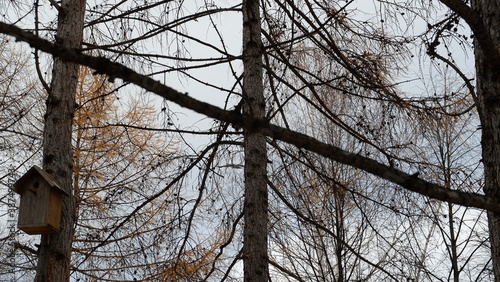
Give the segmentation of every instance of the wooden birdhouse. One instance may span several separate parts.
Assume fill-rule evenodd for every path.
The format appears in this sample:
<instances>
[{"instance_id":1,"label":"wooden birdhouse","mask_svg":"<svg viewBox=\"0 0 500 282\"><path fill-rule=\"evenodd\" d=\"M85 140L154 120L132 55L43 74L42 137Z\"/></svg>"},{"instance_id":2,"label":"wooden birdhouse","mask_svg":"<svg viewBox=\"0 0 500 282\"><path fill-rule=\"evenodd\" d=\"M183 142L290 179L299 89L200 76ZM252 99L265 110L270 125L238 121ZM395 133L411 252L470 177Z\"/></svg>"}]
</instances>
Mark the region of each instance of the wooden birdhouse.
<instances>
[{"instance_id":1,"label":"wooden birdhouse","mask_svg":"<svg viewBox=\"0 0 500 282\"><path fill-rule=\"evenodd\" d=\"M62 206L62 199L63 195L69 196L47 172L36 166L34 166L14 184L13 190L21 195L20 201L18 221L18 228L29 234L44 234L57 233L60 228L60 222Z\"/></svg>"}]
</instances>

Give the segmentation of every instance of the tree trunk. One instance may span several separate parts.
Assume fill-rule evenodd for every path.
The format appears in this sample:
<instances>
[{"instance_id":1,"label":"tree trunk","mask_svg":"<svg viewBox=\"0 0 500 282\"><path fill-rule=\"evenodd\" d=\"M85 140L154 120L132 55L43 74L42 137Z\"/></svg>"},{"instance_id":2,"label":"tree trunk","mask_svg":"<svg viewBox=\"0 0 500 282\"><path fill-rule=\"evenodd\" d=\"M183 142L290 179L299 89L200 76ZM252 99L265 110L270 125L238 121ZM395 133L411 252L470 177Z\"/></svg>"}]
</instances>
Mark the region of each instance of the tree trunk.
<instances>
[{"instance_id":1,"label":"tree trunk","mask_svg":"<svg viewBox=\"0 0 500 282\"><path fill-rule=\"evenodd\" d=\"M269 276L268 271L267 235L268 207L267 176L266 166L267 162L266 141L265 136L256 131L245 130L244 138L245 160L245 189L244 212L245 216L243 257L244 273L244 281L252 281L263 282L268 281ZM265 118L265 103L263 91L262 56L261 28L259 0L243 0L243 62L244 66L243 83L243 110L245 114L260 118Z\"/></svg>"},{"instance_id":2,"label":"tree trunk","mask_svg":"<svg viewBox=\"0 0 500 282\"><path fill-rule=\"evenodd\" d=\"M39 252L36 281L69 281L70 272L71 246L74 229L74 206L72 188L72 152L71 148L72 122L75 105L75 94L78 78L79 65L64 62L55 57L50 89L47 101L47 111L45 117L45 124L43 140L43 166L46 171L51 174L68 193L69 197L63 197L63 201L61 221L61 231L57 234L42 235ZM80 48L83 35L83 25L85 9L85 0L64 0L58 19L57 43L64 47L71 48Z\"/></svg>"},{"instance_id":3,"label":"tree trunk","mask_svg":"<svg viewBox=\"0 0 500 282\"><path fill-rule=\"evenodd\" d=\"M344 242L346 242L346 235L345 215L344 213L346 205L345 204L345 191L338 191L343 188L334 187L339 190L334 191L335 203L335 228L338 238L336 238L335 249L335 253L337 260L337 272L338 270L337 278L336 282L344 282L345 273L344 266L344 246Z\"/></svg>"},{"instance_id":4,"label":"tree trunk","mask_svg":"<svg viewBox=\"0 0 500 282\"><path fill-rule=\"evenodd\" d=\"M500 199L500 66L494 64L495 60L491 60L485 53L477 41L475 43L476 75L478 106L478 111L481 119L482 131L482 153L485 175L485 182L484 191L486 195ZM500 4L498 0L477 0L472 2L473 9L477 11L481 17L495 46L500 50ZM495 277L495 281L500 281L500 214L489 212L488 216L493 269Z\"/></svg>"},{"instance_id":5,"label":"tree trunk","mask_svg":"<svg viewBox=\"0 0 500 282\"><path fill-rule=\"evenodd\" d=\"M450 256L452 272L453 274L453 281L455 282L459 282L460 280L460 270L458 262L457 242L456 233L455 235L454 221L453 206L451 203L447 203L448 205L448 216L449 234L450 244L449 248L451 252Z\"/></svg>"}]
</instances>

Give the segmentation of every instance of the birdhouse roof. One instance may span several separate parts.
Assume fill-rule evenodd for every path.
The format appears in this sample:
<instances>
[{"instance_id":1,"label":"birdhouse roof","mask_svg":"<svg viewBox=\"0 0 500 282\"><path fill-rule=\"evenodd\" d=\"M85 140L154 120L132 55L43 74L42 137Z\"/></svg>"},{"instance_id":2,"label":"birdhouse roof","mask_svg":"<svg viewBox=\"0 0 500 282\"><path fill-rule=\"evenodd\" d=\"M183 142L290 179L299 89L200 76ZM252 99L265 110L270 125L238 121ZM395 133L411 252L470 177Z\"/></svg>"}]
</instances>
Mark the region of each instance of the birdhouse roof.
<instances>
[{"instance_id":1,"label":"birdhouse roof","mask_svg":"<svg viewBox=\"0 0 500 282\"><path fill-rule=\"evenodd\" d=\"M38 166L34 166L29 170L14 184L13 189L16 193L21 194L22 190L26 183L35 177L35 175L39 175L46 181L49 186L60 191L62 193L66 195L70 195L63 189L62 189L60 185L54 180L52 176L39 167Z\"/></svg>"}]
</instances>

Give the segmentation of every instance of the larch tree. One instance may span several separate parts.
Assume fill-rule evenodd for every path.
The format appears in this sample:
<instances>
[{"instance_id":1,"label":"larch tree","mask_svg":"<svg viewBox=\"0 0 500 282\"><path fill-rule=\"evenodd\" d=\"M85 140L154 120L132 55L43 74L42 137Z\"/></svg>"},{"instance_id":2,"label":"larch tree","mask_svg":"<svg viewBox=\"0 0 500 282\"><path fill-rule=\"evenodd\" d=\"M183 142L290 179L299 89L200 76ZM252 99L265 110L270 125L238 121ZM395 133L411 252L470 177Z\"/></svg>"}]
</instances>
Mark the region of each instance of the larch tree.
<instances>
[{"instance_id":1,"label":"larch tree","mask_svg":"<svg viewBox=\"0 0 500 282\"><path fill-rule=\"evenodd\" d=\"M271 109L269 115L274 117L274 121L290 129L304 132L317 139L345 150L395 164L399 148L404 148L406 134L397 135L391 131L399 126L391 122L402 112L393 101L394 89L389 83L389 69L397 69L396 57L390 52L398 49L404 39L373 37L378 24L370 22L360 26L361 20L344 16L349 4L282 1L275 1L267 7L265 17L267 29L264 35L269 47L266 56L266 71L269 86ZM383 228L390 222L395 225L399 223L395 215L399 206L391 203L390 199L397 202L392 195L392 187L388 185L382 192L378 189L384 182L331 160L316 156L304 150L276 142L271 143L282 160L273 162L273 167L280 173L272 177L271 182L280 184L273 191L277 199L276 213L283 212L286 216L276 218L273 233L281 249L272 263L276 273L304 279L315 279L333 281L348 281L354 279L397 279L404 276L404 270L386 267L391 261L399 259L402 254L393 251L400 235L407 229ZM285 230L295 230L289 235L280 235Z\"/></svg>"},{"instance_id":2,"label":"larch tree","mask_svg":"<svg viewBox=\"0 0 500 282\"><path fill-rule=\"evenodd\" d=\"M76 279L113 279L118 281L131 278L154 279L164 276L168 269L172 269L177 256L175 248L168 247L180 231L172 226L173 222L183 220L176 205L176 198L182 186L174 187L160 193L156 198L150 199L151 196L165 189L164 184L177 173L172 168L177 161L182 160L182 156L177 155L177 142L168 137L170 133L150 127L158 123L156 112L147 100L123 97L106 76L96 76L87 68L80 68L78 85L76 89L76 108L73 126L73 181L76 219L74 235L72 239L72 277ZM16 233L7 238L17 241L14 246L5 246L14 249L17 265L7 265L5 273L13 271L20 273L17 277L28 277L37 272L31 271L31 263L36 260L36 244ZM178 279L188 279L207 269L212 261L206 258L213 258L213 251L201 250L198 246L194 249L188 249L184 252L190 255L190 268L178 272ZM43 108L29 114L32 127L37 131L43 124ZM46 95L31 92L28 97L34 98L34 105L43 104ZM127 221L123 222L123 215L129 213L132 207L144 202L144 208L129 215ZM40 131L33 135L34 140L41 140ZM34 145L34 160L41 156L35 152L39 145ZM113 230L113 239L102 240ZM28 124L24 123L25 128L32 130ZM24 162L33 163L29 160Z\"/></svg>"},{"instance_id":3,"label":"larch tree","mask_svg":"<svg viewBox=\"0 0 500 282\"><path fill-rule=\"evenodd\" d=\"M267 229L268 221L267 163L266 137L255 129L245 128L244 139L245 160L244 164L245 168L244 219L244 234L242 255L244 270L244 281L269 281L268 260L268 233ZM266 104L264 96L262 58L263 46L261 38L260 5L260 0L244 0L242 8L243 20L243 87L242 91L243 107L243 114L259 119L264 119L266 112Z\"/></svg>"},{"instance_id":4,"label":"larch tree","mask_svg":"<svg viewBox=\"0 0 500 282\"><path fill-rule=\"evenodd\" d=\"M476 66L476 93L477 97L476 106L481 122L482 137L481 141L482 149L482 158L485 176L484 191L486 195L496 200L500 199L500 145L498 141L500 137L500 129L499 124L500 116L500 4L496 1L487 0L471 1L471 7L460 1L450 1L442 0L450 9L465 20L474 35L474 50ZM495 281L500 281L500 214L489 211L488 215L493 268Z\"/></svg>"},{"instance_id":5,"label":"larch tree","mask_svg":"<svg viewBox=\"0 0 500 282\"><path fill-rule=\"evenodd\" d=\"M79 65L65 62L59 58L55 58L53 67L52 78L48 92L47 105L45 117L43 136L43 169L54 177L69 196L63 198L61 221L61 232L54 234L42 235L39 249L36 281L67 281L70 275L71 257L71 246L74 233L75 209L73 196L72 179L73 164L72 157L72 136L73 116L75 108L75 99ZM86 0L63 0L58 11L57 45L66 48L80 49L82 43L84 19Z\"/></svg>"},{"instance_id":6,"label":"larch tree","mask_svg":"<svg viewBox=\"0 0 500 282\"><path fill-rule=\"evenodd\" d=\"M109 206L118 207L121 217L116 217L109 227L81 226L82 222L88 222L86 218L82 221L76 220L77 228L75 248L83 259L76 257L74 264L75 271L90 276L99 274L101 278L107 277L118 280L125 279L116 267L112 267L107 271L87 271L85 267L90 267L96 263L92 258L92 254L106 253L111 247L115 249L115 257L109 256L110 263L127 253L121 250L122 246L135 231L133 224L139 224L136 218L146 214L158 217L158 213L166 208L172 217L150 220L160 222L169 228L162 236L157 234L148 239L164 242L156 246L157 251L146 255L144 250L136 251L134 243L127 243L130 248L135 250L130 255L142 256L141 261L156 261L157 267L146 272L134 273L134 268L129 268L127 277L152 277L159 275L180 272L173 276L185 279L190 275L194 277L208 268L213 272L216 260L206 262L206 257L212 257L213 247L222 244L206 238L202 240L203 245L197 241L194 225L200 222L198 214L199 206L206 206L207 197L204 188L213 168L211 162L204 163L207 151L194 152L183 157L177 170L169 171L168 175L179 174L150 196L146 194L132 200L125 198L131 194L120 190L133 193L138 191L129 187L140 174L131 177L124 187L95 176L87 179L78 174L74 181L76 189L83 193L82 198L75 194L77 201L83 199L83 203L98 208L97 212L78 206L79 216L105 216L100 208L112 208L104 204L103 199L115 201ZM109 1L94 6L91 2L87 7L86 26L88 32L83 43L85 50L107 55L121 61L129 62L147 71L166 74L178 71L188 74L190 68L195 69L209 61L217 62L220 58L210 59L181 58L183 50L182 43L169 55L146 54L144 50L149 47L151 42L173 46L190 37L182 28L183 22L206 18L220 12L235 11L232 7L221 9L209 6L198 13L184 15L184 6L168 1L149 3L145 2L135 7L125 6L123 2L116 5ZM206 166L207 173L199 189L199 200L194 201L190 192L182 191L181 187L189 175L200 166ZM114 126L103 126L102 130L122 128L123 138L131 132L139 130L145 124L135 120L132 125L118 124ZM205 263L206 267L183 269L187 260L192 264L196 261L195 254ZM151 177L155 177L152 169L166 169L165 165L154 163L151 158L151 165L144 165L144 172L151 172ZM108 168L114 166L113 160L101 158L100 162L92 163L92 168L100 168L107 167L105 161L109 161ZM109 195L99 200L104 191L97 193L100 188L95 186L97 182L106 183ZM170 117L164 122L167 128L163 131L176 132ZM92 230L87 238L80 239L78 228ZM89 142L97 142L109 149L116 149L107 141L97 139ZM94 181L89 189L75 184L84 180ZM142 230L140 234L129 241L137 242L149 233ZM137 33L134 21L140 23L141 30L149 30L149 34ZM129 167L123 167L123 171L120 175L133 174L134 170ZM89 120L96 120L102 112L95 110ZM194 134L214 135L218 132L196 132L185 130ZM215 231L213 235L215 241L226 240ZM78 161L92 161L90 150L87 159L76 156ZM168 106L164 106L160 115L170 115ZM161 41L165 31L169 31L167 44ZM95 134L98 128L89 127L84 129ZM201 42L211 49L221 52L217 47ZM217 153L220 141L215 141L214 146ZM164 195L171 195L173 199L164 200ZM193 63L192 67L187 66L182 61ZM162 131L149 127L150 132ZM151 63L159 59L163 60L159 64ZM81 172L81 168L78 163L75 169ZM147 181L148 177L144 176L142 180ZM159 205L156 210L153 205ZM183 231L186 236L180 236ZM228 62L235 60L231 57ZM141 268L139 262L136 267ZM58 9L56 4L53 9Z\"/></svg>"},{"instance_id":7,"label":"larch tree","mask_svg":"<svg viewBox=\"0 0 500 282\"><path fill-rule=\"evenodd\" d=\"M169 251L160 249L163 243L175 234L170 225L176 219L174 201L175 188L151 202L142 210L131 216L128 221L116 230L112 240L103 243L104 237L115 228L127 210L163 189L162 184L168 181L174 175L171 171L176 161L178 143L168 136L168 133L150 129L157 121L155 108L147 101L123 97L106 76L92 75L92 71L86 68L80 68L76 100L78 106L75 113L73 144L74 157L73 176L76 209L75 234L73 242L74 268L77 277L99 277L99 279L127 279L131 277L146 279L154 279L159 275L157 267L149 263L153 262L160 265L169 263ZM162 259L160 253L166 255ZM94 248L101 245L99 249Z\"/></svg>"},{"instance_id":8,"label":"larch tree","mask_svg":"<svg viewBox=\"0 0 500 282\"><path fill-rule=\"evenodd\" d=\"M231 275L231 270L239 259L243 260L244 277L248 281L265 281L269 279L268 263L272 262L277 271L298 280L301 273L290 271L269 258L267 238L268 228L267 218L268 206L266 168L274 159L265 150L266 136L279 154L287 151L286 146L297 151L294 158L305 163L312 154L321 158L313 171L318 175L302 177L310 183L329 175L316 167L328 160L337 168L337 162L377 176L378 181L366 181L362 196L371 201L384 200L366 192L380 191L379 195L398 194L394 204L378 201L377 206L394 211L394 217L384 217L397 234L412 236L410 225L418 221L407 220L426 200L410 191L448 203L488 210L493 267L496 279L500 281L498 215L500 211L497 187L499 177L498 116L499 30L499 8L494 0L476 1L470 6L458 0L441 0L455 12L435 19L429 10L411 6L402 10L399 4L378 9L373 17L362 19L363 14L349 2L341 4L325 1L244 1L241 10L243 14L243 59L242 115L237 107L232 111L224 110L177 91L157 81L150 75L141 75L130 68L159 59L178 59L191 66L179 64L169 70L182 72L198 81L204 82L187 71L207 65L230 62L236 58L226 51L225 42L219 34L222 47L211 45L178 29L180 22L202 19L202 13L176 18L167 24L157 25L147 20L155 29L137 32L132 24L149 6L129 10L106 2L106 12L95 8L95 18L89 26L105 25L120 20L123 31L101 29L101 34L110 35L107 45L98 46L105 36L85 45L90 49L99 49L113 59L88 56L41 39L12 25L0 24L0 32L13 35L37 48L69 62L86 65L103 74L135 84L168 100L217 120L216 133L209 131L215 139L182 168L187 171L198 164L203 168L195 195L184 210L187 220L178 224L187 228L179 241L178 256L172 268L165 268L166 276L171 270L182 272L187 246L198 242L193 238L204 233L194 229L205 217L218 222L206 221L205 227L224 227L224 235L216 258L220 257L239 234L240 220L244 216L242 251L236 256L238 243L233 250L234 260L225 265L227 269L218 273L223 280ZM410 156L416 139L407 122L421 114L424 105L426 111L446 112L447 106L427 107L424 102L429 99L440 101L451 96L427 97L405 93L390 77L406 67L404 60L411 56L408 51L416 39L435 32L425 51L435 60L440 60L459 73L466 85L470 79L450 60L440 54L439 43L447 43L460 16L474 33L477 83L475 104L481 121L483 160L485 175L484 194L454 189L422 172ZM414 279L418 271L408 274L408 270L415 267L406 261L391 258L410 258L413 253L425 256L425 250L397 250L391 241L384 241L386 250L361 256L353 249L349 250L369 266L356 277L391 280ZM223 58L199 60L180 56L141 54L140 40L155 37L168 29L176 34L179 43L186 38L209 48ZM244 130L243 143L245 152L244 195L233 192L221 180L226 167L239 167L231 162L224 163L217 157L225 152L228 160L238 159L231 151L239 153L240 139L228 137L228 123ZM351 152L352 147L332 142L330 134L321 135L308 127L329 129L320 123L325 123L352 138L361 150ZM315 124L299 125L296 121L301 118L296 106L306 104L315 111ZM416 37L405 33L416 22L415 18L422 18L428 29ZM328 89L324 93L346 97L350 103L329 105L319 89ZM237 79L232 89L206 83L230 97L239 85L239 78L233 68L230 73ZM209 216L210 207L223 202L224 216ZM337 241L339 258L349 245L341 242L342 236L329 233ZM289 205L277 185L275 207ZM463 96L472 95L469 87L451 98L467 103ZM307 204L321 203L312 191ZM206 277L216 272L220 265L215 261ZM342 200L341 185L334 188L338 200ZM302 219L316 227L323 228L319 221ZM312 217L323 211L305 207ZM337 111L336 106L349 107L350 112ZM112 231L101 241L108 242L116 231ZM225 196L218 198L206 195L208 191ZM238 196L244 196L242 216ZM122 36L119 43L112 42L116 34ZM322 54L315 61L311 59L314 53ZM391 30L386 24L393 14ZM345 273L346 268L341 266L335 271ZM200 217L200 210L206 207L207 213ZM232 222L223 225L219 218ZM264 23L259 23L259 9ZM131 214L146 206L141 204ZM260 44L260 32L265 40ZM341 207L335 207L335 212L341 212ZM329 230L325 227L317 236ZM294 216L304 215L295 210ZM266 76L263 87L263 68ZM339 177L328 177L329 182ZM383 238L386 233L380 233L378 238Z\"/></svg>"},{"instance_id":9,"label":"larch tree","mask_svg":"<svg viewBox=\"0 0 500 282\"><path fill-rule=\"evenodd\" d=\"M422 145L415 149L414 161L420 172L430 179L435 178L434 182L439 183L449 189L467 191L480 192L483 175L480 168L480 146L476 141L480 134L476 127L477 113L471 110L467 101L449 101L445 100L439 103L427 102L436 108L447 109L443 111L423 111L417 120L418 124L414 128L419 128L418 135ZM489 277L488 268L489 263L488 254L488 238L485 226L487 219L485 212L454 205L450 203L431 201L426 201L422 208L426 209L424 222L429 220L427 234L437 242L443 241L442 248L421 249L420 258L431 257L438 258L441 252L442 270L433 270L428 262L422 261L426 268L415 274L416 280L426 276L435 275L441 279L459 281L463 279L480 281ZM437 84L436 92L446 92L446 83ZM443 77L451 81L458 80L453 72ZM436 245L432 241L424 240L425 244L419 244L426 247ZM450 73L443 67L443 73Z\"/></svg>"}]
</instances>

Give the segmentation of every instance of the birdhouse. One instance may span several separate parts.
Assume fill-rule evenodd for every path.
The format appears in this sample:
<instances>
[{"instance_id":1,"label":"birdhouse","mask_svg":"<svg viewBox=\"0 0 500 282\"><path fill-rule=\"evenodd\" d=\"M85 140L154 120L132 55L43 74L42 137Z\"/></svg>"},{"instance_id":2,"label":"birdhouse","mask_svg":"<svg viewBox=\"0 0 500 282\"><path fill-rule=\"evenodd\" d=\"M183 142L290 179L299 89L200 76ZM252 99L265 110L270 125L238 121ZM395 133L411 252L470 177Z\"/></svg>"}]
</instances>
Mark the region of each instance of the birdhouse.
<instances>
[{"instance_id":1,"label":"birdhouse","mask_svg":"<svg viewBox=\"0 0 500 282\"><path fill-rule=\"evenodd\" d=\"M62 206L62 199L63 195L69 196L47 172L36 166L34 166L14 184L13 190L21 195L20 200L18 223L18 228L29 234L45 234L56 233L59 231Z\"/></svg>"}]
</instances>

